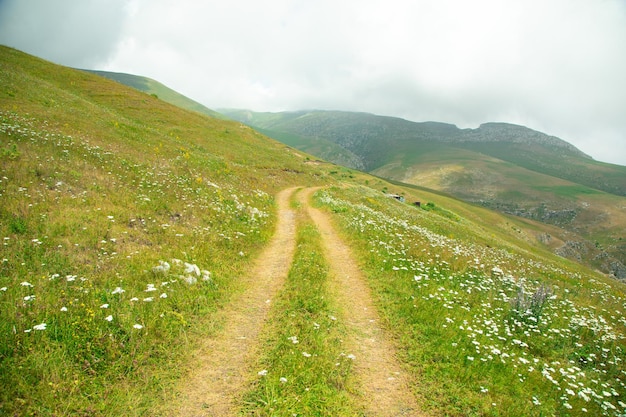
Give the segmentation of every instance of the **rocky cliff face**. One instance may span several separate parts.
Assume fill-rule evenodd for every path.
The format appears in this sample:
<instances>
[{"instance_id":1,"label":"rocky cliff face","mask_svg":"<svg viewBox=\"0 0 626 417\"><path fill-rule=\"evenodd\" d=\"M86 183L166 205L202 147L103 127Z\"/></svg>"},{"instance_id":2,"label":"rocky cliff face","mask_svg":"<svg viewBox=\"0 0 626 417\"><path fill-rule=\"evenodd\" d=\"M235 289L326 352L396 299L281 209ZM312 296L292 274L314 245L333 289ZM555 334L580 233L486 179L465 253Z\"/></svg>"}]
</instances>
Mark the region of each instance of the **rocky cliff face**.
<instances>
[{"instance_id":1,"label":"rocky cliff face","mask_svg":"<svg viewBox=\"0 0 626 417\"><path fill-rule=\"evenodd\" d=\"M581 151L573 145L557 137L548 135L528 128L523 126L505 123L486 123L475 129L465 129L460 132L459 136L452 140L463 142L505 142L523 144L537 144L574 154L578 156L591 159L591 157Z\"/></svg>"}]
</instances>

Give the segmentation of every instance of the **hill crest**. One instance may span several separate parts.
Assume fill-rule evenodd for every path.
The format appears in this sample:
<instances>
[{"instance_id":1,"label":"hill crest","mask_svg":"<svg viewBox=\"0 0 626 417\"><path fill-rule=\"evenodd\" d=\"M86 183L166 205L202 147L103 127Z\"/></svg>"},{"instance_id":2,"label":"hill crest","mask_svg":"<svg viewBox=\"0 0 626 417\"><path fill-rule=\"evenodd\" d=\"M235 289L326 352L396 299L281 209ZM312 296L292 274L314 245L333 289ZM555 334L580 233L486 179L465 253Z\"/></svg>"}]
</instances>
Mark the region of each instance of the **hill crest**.
<instances>
[{"instance_id":1,"label":"hill crest","mask_svg":"<svg viewBox=\"0 0 626 417\"><path fill-rule=\"evenodd\" d=\"M216 118L223 119L223 115L185 96L157 81L153 79L146 77L125 73L98 70L80 69L83 71L98 75L115 81L159 98L178 107L197 112Z\"/></svg>"},{"instance_id":2,"label":"hill crest","mask_svg":"<svg viewBox=\"0 0 626 417\"><path fill-rule=\"evenodd\" d=\"M463 129L457 140L462 142L466 141L471 142L499 142L522 143L524 144L533 143L551 147L571 153L584 158L593 159L591 156L583 152L572 144L560 138L540 132L522 125L500 122L490 122L481 124L477 129Z\"/></svg>"}]
</instances>

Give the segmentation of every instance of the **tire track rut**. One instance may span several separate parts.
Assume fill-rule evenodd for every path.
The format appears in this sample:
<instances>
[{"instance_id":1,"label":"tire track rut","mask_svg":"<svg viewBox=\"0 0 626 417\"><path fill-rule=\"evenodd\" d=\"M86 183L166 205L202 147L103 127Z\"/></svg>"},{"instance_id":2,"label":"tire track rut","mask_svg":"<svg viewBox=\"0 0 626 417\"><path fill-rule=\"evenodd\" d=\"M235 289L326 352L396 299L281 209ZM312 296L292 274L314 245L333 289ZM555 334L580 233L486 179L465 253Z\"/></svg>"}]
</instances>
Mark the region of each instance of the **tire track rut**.
<instances>
[{"instance_id":1,"label":"tire track rut","mask_svg":"<svg viewBox=\"0 0 626 417\"><path fill-rule=\"evenodd\" d=\"M259 257L252 271L243 278L243 283L246 289L238 298L231 301L220 314L224 321L224 328L213 338L207 339L195 361L198 365L185 380L185 390L176 401L175 410L166 415L192 417L220 417L235 416L239 406L236 402L240 395L247 387L249 375L253 372L248 368L254 363L259 334L270 308L270 301L283 285L292 262L295 250L296 228L295 213L289 208L290 200L295 188L290 188L277 193L278 219L275 234L268 245Z\"/></svg>"},{"instance_id":2,"label":"tire track rut","mask_svg":"<svg viewBox=\"0 0 626 417\"><path fill-rule=\"evenodd\" d=\"M310 201L312 195L318 188L308 188L299 195L300 200L317 227L321 235L326 258L329 263L333 289L339 305L343 306L343 314L351 335L346 342L346 348L356 355L354 367L361 391L357 403L361 404L365 410L366 416L418 416L422 415L409 386L409 379L396 358L395 349L384 329L379 325L379 318L374 305L370 291L350 249L342 240L334 229L330 218L326 213L311 206Z\"/></svg>"},{"instance_id":3,"label":"tire track rut","mask_svg":"<svg viewBox=\"0 0 626 417\"><path fill-rule=\"evenodd\" d=\"M278 218L275 234L260 256L251 272L242 278L245 290L219 313L224 325L217 335L206 340L194 359L196 365L185 379L184 387L171 404L167 404L166 416L205 417L232 417L238 415L241 396L249 386L255 374L251 368L255 364L259 351L259 336L270 310L270 302L283 286L293 261L296 242L296 214L290 207L290 201L297 187L284 190L277 194ZM365 417L423 416L409 386L409 379L396 358L395 347L382 327L365 279L348 246L344 243L335 230L328 214L311 206L311 196L320 187L302 189L297 198L320 232L325 256L330 266L331 291L342 308L342 315L349 330L345 343L346 350L355 354L354 370L359 390L356 399Z\"/></svg>"}]
</instances>

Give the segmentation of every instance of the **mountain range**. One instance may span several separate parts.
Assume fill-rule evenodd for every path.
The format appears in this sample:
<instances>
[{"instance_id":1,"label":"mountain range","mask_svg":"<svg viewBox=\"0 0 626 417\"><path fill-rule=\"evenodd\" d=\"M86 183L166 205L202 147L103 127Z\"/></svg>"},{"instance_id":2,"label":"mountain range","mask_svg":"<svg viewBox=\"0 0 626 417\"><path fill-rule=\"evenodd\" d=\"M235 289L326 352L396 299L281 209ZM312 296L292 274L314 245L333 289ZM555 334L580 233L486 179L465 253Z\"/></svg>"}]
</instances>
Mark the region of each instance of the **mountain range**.
<instances>
[{"instance_id":1,"label":"mountain range","mask_svg":"<svg viewBox=\"0 0 626 417\"><path fill-rule=\"evenodd\" d=\"M566 141L522 126L505 123L486 123L475 129L461 129L451 124L432 122L417 123L398 118L361 113L330 111L308 111L273 113L259 113L246 110L220 109L221 113L247 124L276 139L326 160L365 171L384 178L440 191L488 208L558 226L563 232L554 243L548 234L540 237L559 254L585 262L620 278L626 278L626 245L623 239L626 229L626 167L596 161Z\"/></svg>"},{"instance_id":2,"label":"mountain range","mask_svg":"<svg viewBox=\"0 0 626 417\"><path fill-rule=\"evenodd\" d=\"M135 75L102 71L92 72L156 96L175 105L215 117L237 120L272 138L326 161L373 174L386 179L442 192L468 202L509 214L557 226L556 232L539 234L539 239L557 254L585 263L621 279L626 279L626 198L626 167L597 161L565 140L523 126L507 123L485 123L475 129L462 129L452 124L431 121L415 122L399 118L356 112L314 110L271 113L239 109L210 109L149 78Z\"/></svg>"},{"instance_id":3,"label":"mountain range","mask_svg":"<svg viewBox=\"0 0 626 417\"><path fill-rule=\"evenodd\" d=\"M102 71L90 71L158 97L172 104L210 116L237 120L279 141L326 161L373 174L386 179L442 192L487 208L557 226L558 232L541 234L539 239L557 254L585 263L621 279L626 279L626 199L626 167L597 161L565 140L523 126L507 123L485 123L475 129L462 129L452 124L431 121L415 122L399 118L356 112L314 110L271 113L237 109L210 109L152 79L135 75Z\"/></svg>"}]
</instances>

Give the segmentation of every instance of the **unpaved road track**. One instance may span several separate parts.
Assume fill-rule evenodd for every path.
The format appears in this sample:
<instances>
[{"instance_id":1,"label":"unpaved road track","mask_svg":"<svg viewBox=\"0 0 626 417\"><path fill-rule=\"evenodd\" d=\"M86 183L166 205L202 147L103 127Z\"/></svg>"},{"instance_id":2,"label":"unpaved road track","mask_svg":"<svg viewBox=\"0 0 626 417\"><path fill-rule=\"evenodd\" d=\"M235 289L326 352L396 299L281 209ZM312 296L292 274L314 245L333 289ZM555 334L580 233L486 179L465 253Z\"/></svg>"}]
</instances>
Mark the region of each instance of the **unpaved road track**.
<instances>
[{"instance_id":1,"label":"unpaved road track","mask_svg":"<svg viewBox=\"0 0 626 417\"><path fill-rule=\"evenodd\" d=\"M294 188L281 191L277 196L278 218L275 234L252 270L244 279L245 290L240 297L234 300L221 312L225 322L223 331L214 338L206 341L196 359L197 366L185 380L185 390L177 400L173 410L165 415L191 417L217 417L234 416L238 407L234 402L246 387L251 371L249 367L254 361L259 333L270 309L271 301L282 286L287 276L294 255L296 234L295 213L289 208L290 200Z\"/></svg>"},{"instance_id":2,"label":"unpaved road track","mask_svg":"<svg viewBox=\"0 0 626 417\"><path fill-rule=\"evenodd\" d=\"M204 417L229 417L236 416L240 406L237 402L255 374L251 368L258 353L258 337L270 309L270 303L283 285L293 261L296 238L296 216L289 203L296 188L290 188L277 194L278 220L275 235L262 253L250 274L243 278L246 290L220 313L223 317L224 327L216 336L206 341L194 359L195 366L184 382L184 388L174 403L165 407L167 416ZM415 399L411 393L407 377L396 358L394 347L380 325L368 286L349 248L336 232L327 213L310 206L310 198L317 188L308 188L299 192L298 199L319 230L323 242L324 254L330 266L331 290L339 305L343 306L342 317L350 331L345 341L347 351L356 355L354 369L360 392L355 402L362 406L366 417L421 416Z\"/></svg>"},{"instance_id":3,"label":"unpaved road track","mask_svg":"<svg viewBox=\"0 0 626 417\"><path fill-rule=\"evenodd\" d=\"M326 258L329 263L333 290L339 306L343 306L343 316L350 333L346 348L356 356L354 368L360 383L361 393L357 403L363 405L367 416L421 416L415 398L412 396L407 377L396 358L395 349L379 323L379 319L369 289L349 247L345 244L335 230L328 214L311 206L309 201L316 188L309 188L300 193L300 201L306 208L309 215L316 225L321 235Z\"/></svg>"}]
</instances>

